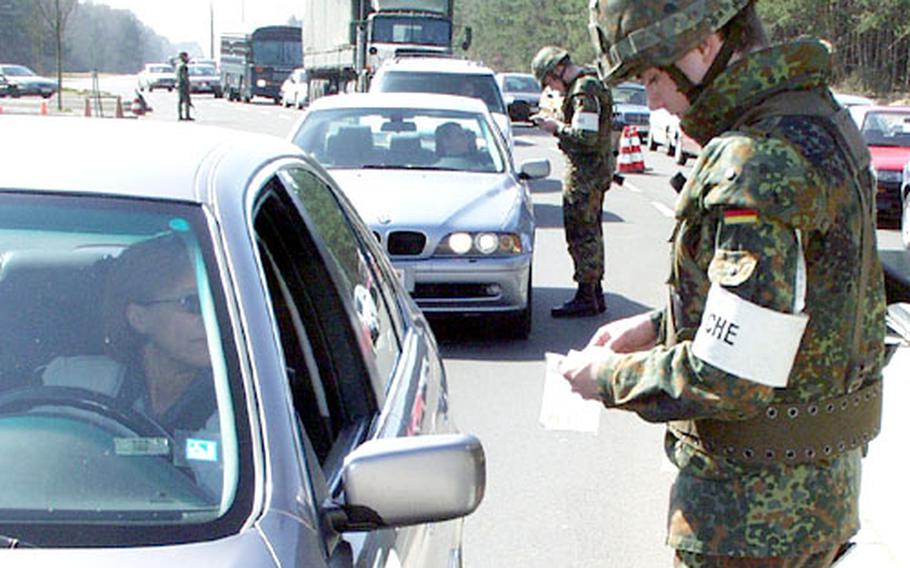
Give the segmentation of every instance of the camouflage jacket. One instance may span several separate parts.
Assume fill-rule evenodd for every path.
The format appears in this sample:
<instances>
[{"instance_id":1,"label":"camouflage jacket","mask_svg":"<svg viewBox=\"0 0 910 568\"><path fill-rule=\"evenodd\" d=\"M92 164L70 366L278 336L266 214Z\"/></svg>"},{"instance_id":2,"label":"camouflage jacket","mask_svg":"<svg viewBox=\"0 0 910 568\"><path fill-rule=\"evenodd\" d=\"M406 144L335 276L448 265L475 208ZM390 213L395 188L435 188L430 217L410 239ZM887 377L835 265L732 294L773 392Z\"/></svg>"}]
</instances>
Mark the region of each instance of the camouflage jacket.
<instances>
[{"instance_id":1,"label":"camouflage jacket","mask_svg":"<svg viewBox=\"0 0 910 568\"><path fill-rule=\"evenodd\" d=\"M177 77L177 86L178 90L189 92L190 84L188 64L182 60L177 63L176 75Z\"/></svg>"},{"instance_id":2,"label":"camouflage jacket","mask_svg":"<svg viewBox=\"0 0 910 568\"><path fill-rule=\"evenodd\" d=\"M592 69L584 69L569 86L561 107L563 123L555 134L559 140L559 146L569 159L565 180L573 186L591 183L592 180L605 180L607 188L612 181L613 165L613 157L610 138L612 123L613 107L611 94Z\"/></svg>"},{"instance_id":3,"label":"camouflage jacket","mask_svg":"<svg viewBox=\"0 0 910 568\"><path fill-rule=\"evenodd\" d=\"M672 250L669 306L653 318L660 330L658 346L648 351L608 357L597 370L605 406L633 410L650 422L710 418L728 421L733 429L739 420L759 414L772 402L816 401L858 389L863 381L879 380L882 366L885 300L874 235L864 243L872 265L863 299L861 355L866 371L852 382L846 379L852 348L863 222L858 189L874 204L874 183L868 172L851 169L844 138L835 136L832 120L803 111L812 108L838 109L829 91L830 55L820 42L806 40L758 51L733 63L693 104L681 121L684 129L705 147L678 200ZM747 556L785 556L825 549L845 541L857 531L861 449L852 450L831 459L803 465L748 465L709 454L668 430L665 450L679 471L670 497L669 545L698 553ZM796 312L797 290L803 290L807 323L785 388L774 388L721 370L693 354L693 343L712 283L752 303L782 313ZM868 164L867 150L849 155ZM764 361L747 362L758 368Z\"/></svg>"}]
</instances>

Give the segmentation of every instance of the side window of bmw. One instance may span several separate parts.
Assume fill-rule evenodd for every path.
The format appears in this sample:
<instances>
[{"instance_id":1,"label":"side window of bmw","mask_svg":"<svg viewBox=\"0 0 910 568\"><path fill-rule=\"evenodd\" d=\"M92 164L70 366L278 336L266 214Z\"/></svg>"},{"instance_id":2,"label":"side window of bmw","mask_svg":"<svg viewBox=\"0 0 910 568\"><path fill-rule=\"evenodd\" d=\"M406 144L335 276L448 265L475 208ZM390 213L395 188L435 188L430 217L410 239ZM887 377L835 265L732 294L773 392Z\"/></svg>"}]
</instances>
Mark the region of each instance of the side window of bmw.
<instances>
[{"instance_id":1,"label":"side window of bmw","mask_svg":"<svg viewBox=\"0 0 910 568\"><path fill-rule=\"evenodd\" d=\"M378 405L369 386L371 373L361 345L362 337L350 300L323 242L310 232L310 225L300 214L293 200L277 177L272 179L264 187L256 203L253 220L261 266L265 275L274 316L280 337L290 391L298 417L327 476L339 471L342 457L364 438Z\"/></svg>"},{"instance_id":2,"label":"side window of bmw","mask_svg":"<svg viewBox=\"0 0 910 568\"><path fill-rule=\"evenodd\" d=\"M331 189L315 175L303 169L291 169L283 181L292 187L308 211L314 230L322 240L346 281L348 297L353 305L364 336L372 351L382 384L377 386L377 395L381 395L394 372L400 353L396 305L392 290L384 283L384 275L373 257L352 226Z\"/></svg>"}]
</instances>

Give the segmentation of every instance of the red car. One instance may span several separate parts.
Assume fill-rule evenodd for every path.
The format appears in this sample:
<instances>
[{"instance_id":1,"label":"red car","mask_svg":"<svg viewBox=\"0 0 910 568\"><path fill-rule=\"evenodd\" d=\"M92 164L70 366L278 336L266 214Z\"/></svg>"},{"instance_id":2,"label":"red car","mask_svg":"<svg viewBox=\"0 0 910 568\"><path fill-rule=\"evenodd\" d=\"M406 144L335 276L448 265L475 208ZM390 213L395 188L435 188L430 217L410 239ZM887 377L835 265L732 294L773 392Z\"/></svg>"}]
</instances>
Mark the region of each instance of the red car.
<instances>
[{"instance_id":1,"label":"red car","mask_svg":"<svg viewBox=\"0 0 910 568\"><path fill-rule=\"evenodd\" d=\"M910 158L910 106L883 106L861 105L850 107L850 112L860 129L869 148L878 182L878 189L876 203L879 225L885 228L895 228L901 215L902 200L900 194L903 168Z\"/></svg>"}]
</instances>

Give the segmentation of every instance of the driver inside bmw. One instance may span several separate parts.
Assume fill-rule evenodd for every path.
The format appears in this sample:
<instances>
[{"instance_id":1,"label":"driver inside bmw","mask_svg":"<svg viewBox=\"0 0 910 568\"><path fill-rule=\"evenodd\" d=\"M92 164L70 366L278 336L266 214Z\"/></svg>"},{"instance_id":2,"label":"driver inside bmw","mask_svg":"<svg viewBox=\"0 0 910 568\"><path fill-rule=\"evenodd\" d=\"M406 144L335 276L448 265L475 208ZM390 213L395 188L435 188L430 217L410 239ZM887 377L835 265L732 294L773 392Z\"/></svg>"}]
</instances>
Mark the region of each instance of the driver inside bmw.
<instances>
[{"instance_id":1,"label":"driver inside bmw","mask_svg":"<svg viewBox=\"0 0 910 568\"><path fill-rule=\"evenodd\" d=\"M209 430L207 422L215 423L216 409L207 339L201 311L196 279L189 253L181 239L172 232L131 245L117 258L109 271L102 308L106 357L88 356L57 358L45 368L42 377L44 384L84 388L112 398L122 407L141 412L173 435L180 431Z\"/></svg>"}]
</instances>

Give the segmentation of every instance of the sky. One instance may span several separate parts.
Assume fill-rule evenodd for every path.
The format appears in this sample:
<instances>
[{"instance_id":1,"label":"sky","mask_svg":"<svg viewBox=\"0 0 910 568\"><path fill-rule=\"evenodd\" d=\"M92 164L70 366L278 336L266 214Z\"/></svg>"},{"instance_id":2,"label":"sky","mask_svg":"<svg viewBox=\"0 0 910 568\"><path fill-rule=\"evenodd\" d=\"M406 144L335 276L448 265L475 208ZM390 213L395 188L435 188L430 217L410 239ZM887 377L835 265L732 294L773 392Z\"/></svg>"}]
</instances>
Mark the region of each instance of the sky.
<instances>
[{"instance_id":1,"label":"sky","mask_svg":"<svg viewBox=\"0 0 910 568\"><path fill-rule=\"evenodd\" d=\"M197 42L208 55L210 44L210 4L214 15L215 49L218 50L218 38L222 32L247 32L264 25L284 25L291 16L302 17L302 0L89 0L95 4L103 4L120 9L127 9L133 12L141 22L174 43Z\"/></svg>"}]
</instances>

